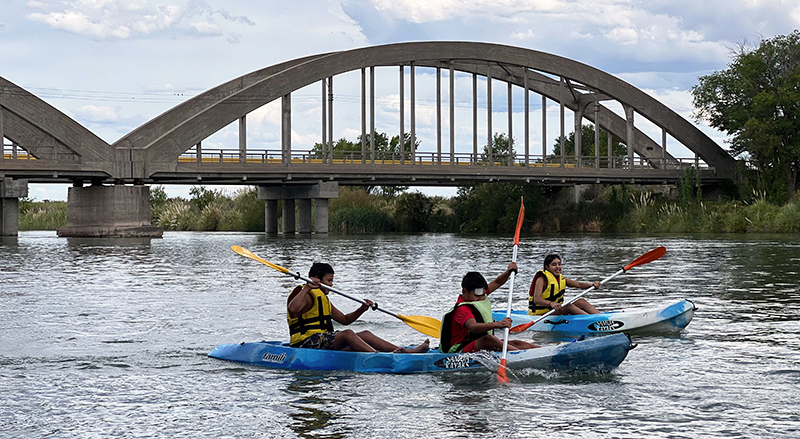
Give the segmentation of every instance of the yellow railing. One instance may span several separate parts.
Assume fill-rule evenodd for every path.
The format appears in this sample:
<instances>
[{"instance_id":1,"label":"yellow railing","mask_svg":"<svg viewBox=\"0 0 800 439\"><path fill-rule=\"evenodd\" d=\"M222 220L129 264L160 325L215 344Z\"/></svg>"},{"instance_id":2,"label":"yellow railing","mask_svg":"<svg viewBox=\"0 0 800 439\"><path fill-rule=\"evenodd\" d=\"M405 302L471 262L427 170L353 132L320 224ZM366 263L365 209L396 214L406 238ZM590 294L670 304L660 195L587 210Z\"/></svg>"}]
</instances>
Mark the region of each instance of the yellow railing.
<instances>
[{"instance_id":1,"label":"yellow railing","mask_svg":"<svg viewBox=\"0 0 800 439\"><path fill-rule=\"evenodd\" d=\"M12 153L5 153L4 155L4 159L7 160L37 160L35 157L28 154L17 154L15 159Z\"/></svg>"}]
</instances>

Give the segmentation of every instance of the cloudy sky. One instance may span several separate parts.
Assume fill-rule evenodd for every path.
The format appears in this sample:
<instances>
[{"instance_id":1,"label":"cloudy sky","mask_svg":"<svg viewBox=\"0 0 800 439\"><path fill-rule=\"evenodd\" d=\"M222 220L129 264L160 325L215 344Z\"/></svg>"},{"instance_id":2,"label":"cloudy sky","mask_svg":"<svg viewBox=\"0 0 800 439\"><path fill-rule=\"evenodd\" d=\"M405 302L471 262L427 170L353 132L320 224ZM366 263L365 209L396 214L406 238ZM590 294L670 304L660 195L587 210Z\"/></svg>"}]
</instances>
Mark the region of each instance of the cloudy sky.
<instances>
[{"instance_id":1,"label":"cloudy sky","mask_svg":"<svg viewBox=\"0 0 800 439\"><path fill-rule=\"evenodd\" d=\"M800 2L775 0L437 0L286 0L1 0L0 9L0 75L39 96L110 143L182 101L233 78L270 65L308 55L397 42L449 40L501 43L557 54L602 69L642 89L689 119L692 110L689 90L701 75L726 68L733 47L790 32L800 26ZM293 94L293 145L312 144L318 140L319 86ZM271 104L248 116L248 145L262 149L275 149L280 136L278 107ZM337 98L342 100L335 136L354 139L360 130L358 107L358 81L337 83ZM395 134L396 121L389 116L398 90L396 76L379 72L378 101L378 130ZM64 185L30 185L31 196L40 199L66 199ZM208 147L235 147L236 130L234 126L209 139ZM424 144L433 143L425 137L433 118L426 118L426 91L421 92L419 129ZM702 126L713 139L724 142L724 136ZM494 102L494 108L505 108L503 102Z\"/></svg>"}]
</instances>

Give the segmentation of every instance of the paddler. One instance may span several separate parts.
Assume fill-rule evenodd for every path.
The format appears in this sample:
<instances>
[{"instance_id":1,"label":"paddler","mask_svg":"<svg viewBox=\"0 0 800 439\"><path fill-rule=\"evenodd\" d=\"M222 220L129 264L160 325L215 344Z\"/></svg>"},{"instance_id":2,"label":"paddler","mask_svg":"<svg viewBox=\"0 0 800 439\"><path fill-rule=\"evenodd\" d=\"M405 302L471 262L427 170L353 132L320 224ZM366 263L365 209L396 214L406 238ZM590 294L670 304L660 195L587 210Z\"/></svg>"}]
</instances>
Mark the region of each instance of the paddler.
<instances>
[{"instance_id":1,"label":"paddler","mask_svg":"<svg viewBox=\"0 0 800 439\"><path fill-rule=\"evenodd\" d=\"M504 284L508 280L511 273L518 271L516 262L510 262L507 270L487 285L485 278L478 272L468 272L462 279L461 285L462 290L453 308L444 315L442 322L440 352L476 352L481 350L496 351L501 351L503 347L503 340L491 334L494 329L510 328L512 321L509 317L499 321L493 321L491 306L488 296ZM521 340L508 340L508 351L536 348L540 346Z\"/></svg>"},{"instance_id":2,"label":"paddler","mask_svg":"<svg viewBox=\"0 0 800 439\"><path fill-rule=\"evenodd\" d=\"M344 314L331 304L327 296L328 292L324 285L333 286L334 272L332 266L326 263L314 263L310 269L308 276L313 282L295 288L287 299L287 317L290 333L290 343L292 347L315 349L344 350L367 352L423 353L429 351L429 339L415 348L402 348L380 338L368 331L355 332L349 329L338 331L334 330L332 322L335 321L343 325L349 325L355 321L375 303L368 300L353 312Z\"/></svg>"},{"instance_id":3,"label":"paddler","mask_svg":"<svg viewBox=\"0 0 800 439\"><path fill-rule=\"evenodd\" d=\"M544 268L534 276L529 293L529 306L528 315L543 315L552 310L556 311L552 314L558 315L597 314L601 312L582 297L569 305L563 306L565 290L567 286L575 288L586 289L593 287L600 289L601 281L587 282L582 282L569 279L562 275L562 261L560 256L556 254L550 254L544 258Z\"/></svg>"}]
</instances>

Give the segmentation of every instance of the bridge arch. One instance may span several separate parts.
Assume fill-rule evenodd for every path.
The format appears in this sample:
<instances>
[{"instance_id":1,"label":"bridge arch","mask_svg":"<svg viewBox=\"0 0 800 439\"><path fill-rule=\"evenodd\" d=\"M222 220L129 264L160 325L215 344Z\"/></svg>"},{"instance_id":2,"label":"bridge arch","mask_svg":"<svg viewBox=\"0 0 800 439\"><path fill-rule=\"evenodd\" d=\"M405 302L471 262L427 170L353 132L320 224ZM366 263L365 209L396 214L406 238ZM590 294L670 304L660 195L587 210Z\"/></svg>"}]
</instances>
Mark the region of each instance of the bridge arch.
<instances>
[{"instance_id":1,"label":"bridge arch","mask_svg":"<svg viewBox=\"0 0 800 439\"><path fill-rule=\"evenodd\" d=\"M4 145L3 151L12 150L15 157L19 153L37 160L36 169L31 169L30 175L25 175L25 171L18 171L14 177L21 178L30 177L35 179L39 173L51 170L64 171L71 175L80 174L81 169L95 169L94 176L110 175L114 174L113 164L115 157L114 151L109 144L71 118L32 94L4 78L0 78L0 140L4 137L11 141L13 145ZM12 165L11 161L5 165Z\"/></svg>"},{"instance_id":2,"label":"bridge arch","mask_svg":"<svg viewBox=\"0 0 800 439\"><path fill-rule=\"evenodd\" d=\"M155 174L176 172L179 156L211 135L265 104L289 95L295 90L346 72L378 66L405 66L436 67L471 73L521 86L559 102L576 113L576 119L594 121L595 112L584 110L592 103L611 99L621 103L629 115L627 119L619 116L600 103L596 114L599 125L627 143L633 143L632 150L658 168L666 162L655 159L667 157L659 144L634 127L632 114L638 113L693 152L714 170L717 177L733 178L735 174L735 161L729 154L691 123L642 91L622 80L600 70L573 60L533 50L496 44L464 42L413 42L370 47L304 57L272 66L244 75L205 92L170 110L133 131L113 144L114 148L131 150L131 174L122 177L148 178Z\"/></svg>"}]
</instances>

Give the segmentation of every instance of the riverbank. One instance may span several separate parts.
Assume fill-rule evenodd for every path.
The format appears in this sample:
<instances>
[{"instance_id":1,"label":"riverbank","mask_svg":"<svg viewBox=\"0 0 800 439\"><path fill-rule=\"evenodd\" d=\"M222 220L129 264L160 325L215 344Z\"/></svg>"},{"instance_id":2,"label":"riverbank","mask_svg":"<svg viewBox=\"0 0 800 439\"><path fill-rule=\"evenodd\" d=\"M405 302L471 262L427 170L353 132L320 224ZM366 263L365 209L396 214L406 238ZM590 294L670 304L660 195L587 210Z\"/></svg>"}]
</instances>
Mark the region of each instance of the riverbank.
<instances>
[{"instance_id":1,"label":"riverbank","mask_svg":"<svg viewBox=\"0 0 800 439\"><path fill-rule=\"evenodd\" d=\"M458 195L452 198L432 197L416 192L408 192L393 196L371 194L361 188L342 187L338 198L331 200L329 226L331 233L351 234L397 232L504 233L514 230L520 197L525 197L526 215L523 230L529 233L605 233L626 232L651 233L800 233L800 197L782 205L772 203L762 194L754 193L748 200L699 201L691 194L672 199L657 187L637 186L592 186L576 204L558 188L544 188L536 185L486 184L459 189ZM201 186L192 189L190 200L167 197L162 187L156 186L151 191L152 222L166 230L197 231L264 231L264 202L257 199L255 188L248 188L232 193L208 190ZM22 199L20 203L20 230L53 230L66 224L67 210L65 202Z\"/></svg>"}]
</instances>

